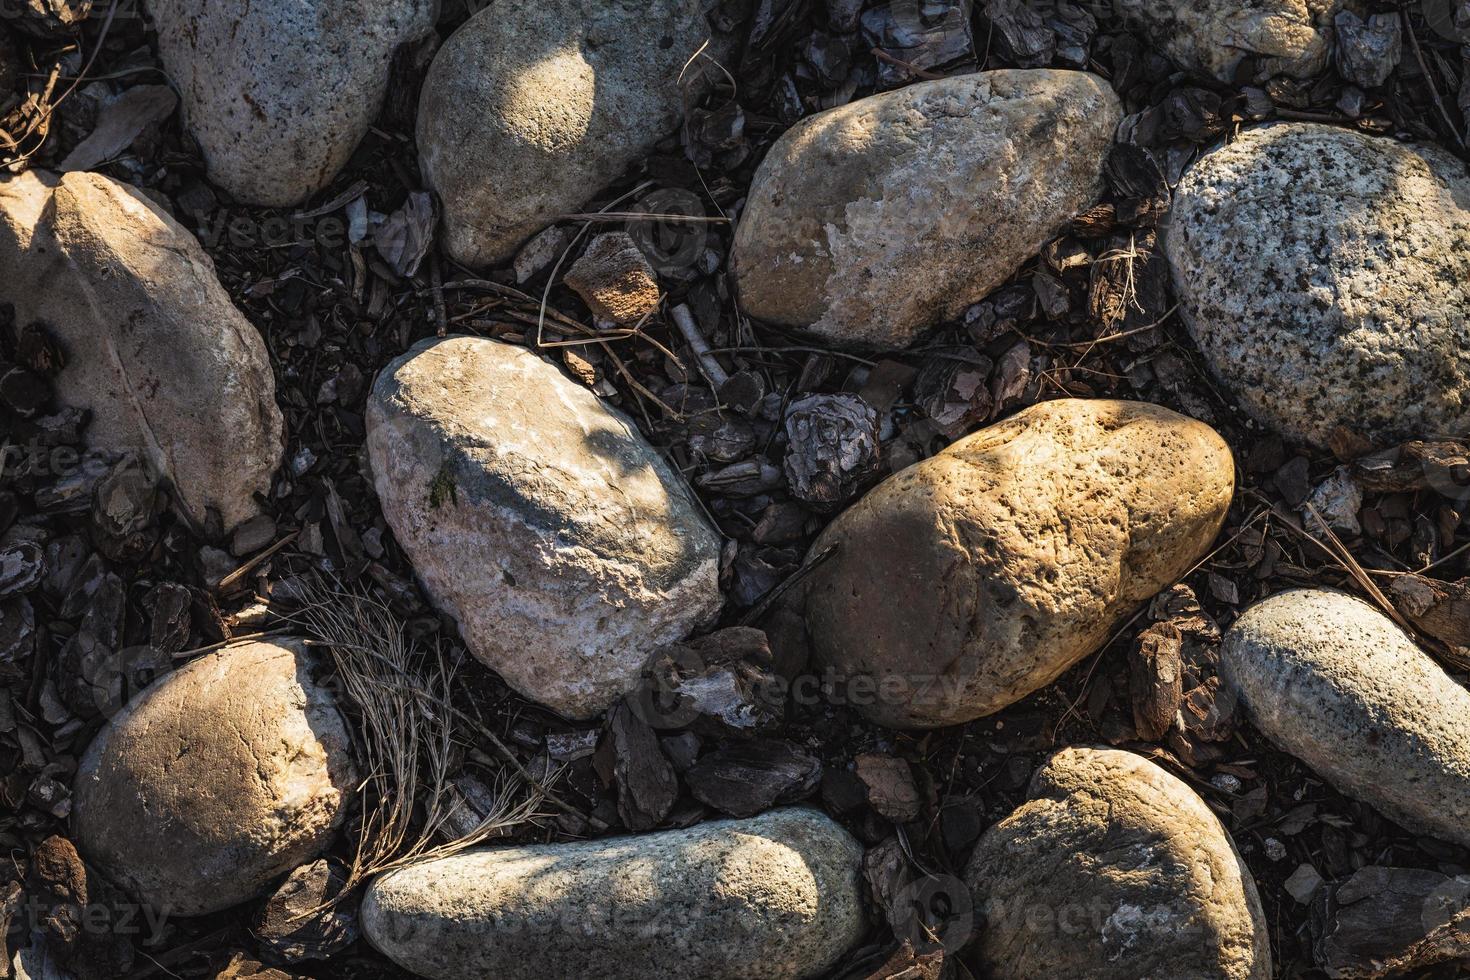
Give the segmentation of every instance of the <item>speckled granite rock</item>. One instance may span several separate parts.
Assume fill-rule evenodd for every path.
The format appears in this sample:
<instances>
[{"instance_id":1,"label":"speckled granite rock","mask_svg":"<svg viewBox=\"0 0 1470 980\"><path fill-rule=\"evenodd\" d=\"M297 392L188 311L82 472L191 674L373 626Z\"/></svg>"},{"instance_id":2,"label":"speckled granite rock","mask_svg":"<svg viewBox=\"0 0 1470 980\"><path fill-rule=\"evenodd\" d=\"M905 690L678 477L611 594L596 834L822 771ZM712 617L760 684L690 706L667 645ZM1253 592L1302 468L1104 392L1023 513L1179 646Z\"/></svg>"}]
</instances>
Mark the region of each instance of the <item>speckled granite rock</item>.
<instances>
[{"instance_id":1,"label":"speckled granite rock","mask_svg":"<svg viewBox=\"0 0 1470 980\"><path fill-rule=\"evenodd\" d=\"M368 452L383 513L432 599L459 622L469 650L523 694L571 718L590 718L633 688L648 654L714 619L723 601L717 584L720 542L679 476L640 435L632 422L526 348L484 339L453 337L421 342L381 371L370 397L366 416Z\"/></svg>"},{"instance_id":2,"label":"speckled granite rock","mask_svg":"<svg viewBox=\"0 0 1470 980\"><path fill-rule=\"evenodd\" d=\"M560 215L574 211L677 128L684 112L681 84L694 84L706 67L691 60L711 35L699 0L497 0L458 29L436 56L422 89L417 126L420 161L425 177L443 201L447 247L456 260L476 268L509 260L521 244Z\"/></svg>"},{"instance_id":3,"label":"speckled granite rock","mask_svg":"<svg viewBox=\"0 0 1470 980\"><path fill-rule=\"evenodd\" d=\"M1272 975L1268 930L1253 879L1214 813L1186 784L1142 757L1113 749L1067 748L1054 755L1033 777L1029 801L984 833L966 872L979 911L975 956L991 980L1050 980L1061 977L1086 977L1090 980L1268 980Z\"/></svg>"},{"instance_id":4,"label":"speckled granite rock","mask_svg":"<svg viewBox=\"0 0 1470 980\"><path fill-rule=\"evenodd\" d=\"M744 820L706 821L688 829L596 841L477 850L395 871L374 881L364 899L361 915L365 933L375 946L406 969L433 980L543 980L554 977L597 977L601 980L647 980L652 977L697 977L703 980L797 980L820 975L864 935L860 844L826 816L807 809L785 809Z\"/></svg>"},{"instance_id":5,"label":"speckled granite rock","mask_svg":"<svg viewBox=\"0 0 1470 980\"><path fill-rule=\"evenodd\" d=\"M1175 581L1210 547L1224 519L1233 493L1234 467L1228 446L1210 427L1155 405L1120 401L1064 399L1035 405L891 477L838 517L812 546L812 556L838 545L836 554L816 568L802 585L814 659L845 689L848 701L877 723L904 728L939 727L991 714L1046 685L1101 644L1138 605Z\"/></svg>"},{"instance_id":6,"label":"speckled granite rock","mask_svg":"<svg viewBox=\"0 0 1470 980\"><path fill-rule=\"evenodd\" d=\"M431 32L438 12L438 0L292 0L288 2L229 3L218 0L147 0L147 7L158 32L159 55L182 100L185 123L203 151L210 180L244 203L272 206L294 205L327 185L347 161L380 111L396 47Z\"/></svg>"},{"instance_id":7,"label":"speckled granite rock","mask_svg":"<svg viewBox=\"0 0 1470 980\"><path fill-rule=\"evenodd\" d=\"M82 854L141 901L158 910L184 917L223 910L261 894L274 880L325 851L358 785L350 737L330 691L313 681L311 658L301 640L281 640L234 645L195 660L142 692L98 734L83 757L74 784L74 835Z\"/></svg>"},{"instance_id":8,"label":"speckled granite rock","mask_svg":"<svg viewBox=\"0 0 1470 980\"><path fill-rule=\"evenodd\" d=\"M805 330L835 343L884 348L904 348L935 323L956 316L1004 282L1074 216L1094 204L1102 190L1102 170L1122 108L1106 81L1085 72L1053 70L1002 70L918 83L806 118L782 135L758 169L736 235L732 261L742 307L753 317Z\"/></svg>"},{"instance_id":9,"label":"speckled granite rock","mask_svg":"<svg viewBox=\"0 0 1470 980\"><path fill-rule=\"evenodd\" d=\"M265 343L218 283L212 261L193 236L139 190L96 173L73 172L60 177L38 170L0 181L0 275L20 326L43 320L65 349L69 363L56 381L59 402L92 412L85 438L93 449L134 453L174 486L177 506L194 522L205 525L214 510L226 531L260 512L253 496L268 493L284 449L283 424Z\"/></svg>"},{"instance_id":10,"label":"speckled granite rock","mask_svg":"<svg viewBox=\"0 0 1470 980\"><path fill-rule=\"evenodd\" d=\"M1258 59L1258 81L1282 74L1305 78L1317 74L1325 65L1333 44L1333 17L1344 5L1344 0L1193 0L1184 4L1175 0L1114 0L1114 10L1133 26L1148 33L1149 39L1184 68L1198 70L1226 82L1232 81L1242 60L1252 56Z\"/></svg>"},{"instance_id":11,"label":"speckled granite rock","mask_svg":"<svg viewBox=\"0 0 1470 980\"><path fill-rule=\"evenodd\" d=\"M1221 649L1221 672L1228 692L1239 694L1256 726L1285 751L1297 757L1347 795L1365 801L1409 829L1470 847L1470 696L1383 613L1359 599L1332 591L1301 589L1278 594L1248 609L1228 632Z\"/></svg>"},{"instance_id":12,"label":"speckled granite rock","mask_svg":"<svg viewBox=\"0 0 1470 980\"><path fill-rule=\"evenodd\" d=\"M1382 447L1410 438L1470 432L1470 179L1458 159L1433 146L1412 146L1325 125L1291 123L1256 128L1206 155L1187 171L1176 192L1165 241L1183 316L1212 369L1251 414L1289 438L1326 447L1339 429Z\"/></svg>"}]
</instances>

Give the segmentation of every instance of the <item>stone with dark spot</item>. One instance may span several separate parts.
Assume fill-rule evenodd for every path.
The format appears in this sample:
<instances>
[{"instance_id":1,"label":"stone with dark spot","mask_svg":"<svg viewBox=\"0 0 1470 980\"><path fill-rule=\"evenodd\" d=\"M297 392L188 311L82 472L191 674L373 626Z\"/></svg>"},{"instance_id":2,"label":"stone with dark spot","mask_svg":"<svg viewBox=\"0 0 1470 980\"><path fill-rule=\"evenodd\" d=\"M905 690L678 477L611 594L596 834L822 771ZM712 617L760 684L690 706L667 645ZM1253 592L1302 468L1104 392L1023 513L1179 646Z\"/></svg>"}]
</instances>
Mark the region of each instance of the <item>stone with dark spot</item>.
<instances>
[{"instance_id":1,"label":"stone with dark spot","mask_svg":"<svg viewBox=\"0 0 1470 980\"><path fill-rule=\"evenodd\" d=\"M1323 124L1282 123L1249 130L1201 158L1187 171L1176 193L1165 240L1183 317L1211 369L1251 415L1290 439L1321 447L1365 441L1374 446L1470 431L1470 191L1470 181L1460 160L1437 147L1409 145Z\"/></svg>"}]
</instances>

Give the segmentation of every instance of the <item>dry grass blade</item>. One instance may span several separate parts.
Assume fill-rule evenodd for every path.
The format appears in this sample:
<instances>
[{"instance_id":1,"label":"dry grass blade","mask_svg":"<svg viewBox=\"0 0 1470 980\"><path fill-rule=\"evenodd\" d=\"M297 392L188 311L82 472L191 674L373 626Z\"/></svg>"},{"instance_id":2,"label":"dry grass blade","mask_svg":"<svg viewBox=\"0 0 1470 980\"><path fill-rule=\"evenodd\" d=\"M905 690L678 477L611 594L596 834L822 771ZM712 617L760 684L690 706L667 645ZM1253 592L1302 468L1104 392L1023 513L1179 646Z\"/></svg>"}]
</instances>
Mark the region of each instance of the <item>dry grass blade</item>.
<instances>
[{"instance_id":1,"label":"dry grass blade","mask_svg":"<svg viewBox=\"0 0 1470 980\"><path fill-rule=\"evenodd\" d=\"M1412 637L1418 633L1397 610L1351 553L1313 505L1309 502L1304 506L1325 536L1325 543L1304 531L1300 532L1324 550L1395 623Z\"/></svg>"},{"instance_id":2,"label":"dry grass blade","mask_svg":"<svg viewBox=\"0 0 1470 980\"><path fill-rule=\"evenodd\" d=\"M450 765L459 739L458 714L451 704L453 673L438 645L426 651L408 639L403 624L384 602L365 592L318 578L305 584L302 607L288 618L305 632L310 642L329 650L350 709L354 709L362 772L360 832L345 894L367 878L414 862L455 853L537 818L545 794L510 771L495 781L496 804L470 833L439 844L462 802L451 781Z\"/></svg>"}]
</instances>

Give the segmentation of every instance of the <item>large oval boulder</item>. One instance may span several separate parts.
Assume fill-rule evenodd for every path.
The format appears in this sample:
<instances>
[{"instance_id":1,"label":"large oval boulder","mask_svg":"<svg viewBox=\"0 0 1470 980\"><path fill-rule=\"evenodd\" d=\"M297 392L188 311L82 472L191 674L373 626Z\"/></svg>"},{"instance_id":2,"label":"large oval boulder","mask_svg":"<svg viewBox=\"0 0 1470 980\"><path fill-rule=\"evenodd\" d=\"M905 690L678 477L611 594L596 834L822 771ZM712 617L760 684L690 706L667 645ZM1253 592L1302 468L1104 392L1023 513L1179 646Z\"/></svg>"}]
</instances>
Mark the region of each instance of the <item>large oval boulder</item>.
<instances>
[{"instance_id":1,"label":"large oval boulder","mask_svg":"<svg viewBox=\"0 0 1470 980\"><path fill-rule=\"evenodd\" d=\"M683 89L706 69L695 57L711 35L699 0L501 0L476 14L449 39L434 60L421 92L417 129L422 172L444 204L447 247L457 261L477 267L510 260L520 244L564 213L573 212L676 129L683 114Z\"/></svg>"},{"instance_id":2,"label":"large oval boulder","mask_svg":"<svg viewBox=\"0 0 1470 980\"><path fill-rule=\"evenodd\" d=\"M142 692L102 729L84 755L75 778L73 823L77 846L88 859L149 907L180 916L201 915L230 907L262 894L275 879L322 854L344 816L357 782L349 733L331 692L313 678L314 662L302 640L238 644L195 660Z\"/></svg>"},{"instance_id":3,"label":"large oval boulder","mask_svg":"<svg viewBox=\"0 0 1470 980\"><path fill-rule=\"evenodd\" d=\"M1324 447L1338 441L1386 446L1407 439L1470 431L1470 179L1458 158L1433 146L1413 146L1320 124L1286 123L1252 129L1207 154L1187 171L1176 194L1165 239L1183 317L1212 370L1254 417L1292 439Z\"/></svg>"},{"instance_id":4,"label":"large oval boulder","mask_svg":"<svg viewBox=\"0 0 1470 980\"><path fill-rule=\"evenodd\" d=\"M1267 980L1272 976L1269 936L1253 878L1214 813L1186 784L1140 756L1118 750L1071 748L1056 753L1033 777L1028 802L984 833L966 872L980 920L974 953L986 977L996 980L1048 980L1059 977L1086 977L1090 980L1134 980L1141 977L1189 978L1193 980Z\"/></svg>"},{"instance_id":5,"label":"large oval boulder","mask_svg":"<svg viewBox=\"0 0 1470 980\"><path fill-rule=\"evenodd\" d=\"M796 328L837 343L880 348L906 347L926 328L953 317L1006 281L1073 217L1093 205L1103 189L1102 171L1121 113L1120 100L1105 81L1089 73L1057 70L1000 70L924 82L870 97L804 119L780 137L758 169L736 235L732 263L743 309L756 318Z\"/></svg>"},{"instance_id":6,"label":"large oval boulder","mask_svg":"<svg viewBox=\"0 0 1470 980\"><path fill-rule=\"evenodd\" d=\"M911 729L955 724L993 713L1049 683L1099 646L1138 605L1183 576L1214 541L1233 494L1234 468L1229 449L1210 427L1154 405L1116 401L1067 399L1042 403L968 437L890 478L837 518L812 546L813 557L832 550L805 582L806 613L814 656L850 703L879 724Z\"/></svg>"},{"instance_id":7,"label":"large oval boulder","mask_svg":"<svg viewBox=\"0 0 1470 980\"><path fill-rule=\"evenodd\" d=\"M1254 77L1262 81L1281 74L1305 78L1322 71L1332 50L1334 16L1344 5L1344 0L1195 0L1186 4L1173 0L1114 0L1115 9L1126 23L1146 33L1150 41L1186 69L1203 72L1227 83L1234 81L1246 58L1256 58Z\"/></svg>"},{"instance_id":8,"label":"large oval boulder","mask_svg":"<svg viewBox=\"0 0 1470 980\"><path fill-rule=\"evenodd\" d=\"M630 838L476 850L394 871L374 881L364 899L361 916L364 932L378 949L409 971L434 980L487 977L515 980L594 976L608 980L644 980L651 977L698 977L704 980L795 980L820 975L861 938L865 928L861 884L862 846L828 817L808 809L784 809L750 819L710 821L688 828Z\"/></svg>"},{"instance_id":9,"label":"large oval boulder","mask_svg":"<svg viewBox=\"0 0 1470 980\"><path fill-rule=\"evenodd\" d=\"M267 350L258 333L234 306L216 278L213 263L194 237L138 189L98 174L74 172L61 176L31 171L0 182L0 276L21 327L40 320L64 348L68 364L55 381L59 400L92 413L86 436L92 448L136 454L170 485L180 510L198 525L209 526L211 510L227 530L259 513L255 494L267 494L284 449L283 425Z\"/></svg>"},{"instance_id":10,"label":"large oval boulder","mask_svg":"<svg viewBox=\"0 0 1470 980\"><path fill-rule=\"evenodd\" d=\"M634 687L648 654L713 619L723 603L718 584L720 543L680 477L639 434L632 422L526 348L478 338L455 337L422 342L386 367L376 381L367 409L367 443L375 484L385 516L432 599L458 621L469 649L521 693L571 718L594 717Z\"/></svg>"},{"instance_id":11,"label":"large oval boulder","mask_svg":"<svg viewBox=\"0 0 1470 980\"><path fill-rule=\"evenodd\" d=\"M1368 803L1410 830L1470 847L1470 693L1452 679L1382 612L1355 597L1325 590L1303 589L1278 594L1248 609L1227 633L1221 649L1221 673L1227 693L1238 695L1257 728L1288 753L1300 759L1343 793Z\"/></svg>"},{"instance_id":12,"label":"large oval boulder","mask_svg":"<svg viewBox=\"0 0 1470 980\"><path fill-rule=\"evenodd\" d=\"M382 107L395 48L432 31L438 7L437 0L301 0L236 4L207 0L146 0L157 33L159 55L181 97L185 123L204 153L209 179L243 203L272 206L292 205L325 187L348 160Z\"/></svg>"}]
</instances>

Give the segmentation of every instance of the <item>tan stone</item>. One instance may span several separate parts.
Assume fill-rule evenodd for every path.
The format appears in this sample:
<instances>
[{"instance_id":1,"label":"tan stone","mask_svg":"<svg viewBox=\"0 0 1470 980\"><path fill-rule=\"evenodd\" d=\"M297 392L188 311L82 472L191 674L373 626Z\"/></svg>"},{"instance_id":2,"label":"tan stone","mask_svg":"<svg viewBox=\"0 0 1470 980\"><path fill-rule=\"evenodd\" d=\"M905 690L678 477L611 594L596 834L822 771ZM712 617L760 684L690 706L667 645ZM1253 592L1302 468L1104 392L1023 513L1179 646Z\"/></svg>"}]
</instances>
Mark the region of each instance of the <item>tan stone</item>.
<instances>
[{"instance_id":1,"label":"tan stone","mask_svg":"<svg viewBox=\"0 0 1470 980\"><path fill-rule=\"evenodd\" d=\"M455 260L476 268L512 259L520 245L561 215L571 213L677 129L683 114L685 88L711 69L695 55L711 37L699 0L498 0L457 29L436 56L422 88L417 125L421 170L444 204L445 243Z\"/></svg>"},{"instance_id":2,"label":"tan stone","mask_svg":"<svg viewBox=\"0 0 1470 980\"><path fill-rule=\"evenodd\" d=\"M1001 70L918 83L809 117L783 134L759 167L736 233L732 262L743 310L756 318L804 330L835 343L901 349L939 321L953 318L1007 280L1074 216L1094 204L1103 189L1102 171L1121 112L1119 99L1104 80L1084 72L1056 70Z\"/></svg>"},{"instance_id":3,"label":"tan stone","mask_svg":"<svg viewBox=\"0 0 1470 980\"><path fill-rule=\"evenodd\" d=\"M74 832L80 852L141 902L172 915L201 915L230 907L260 895L280 876L323 853L344 816L357 782L349 734L331 693L312 679L313 660L300 640L238 644L197 659L143 691L98 734L82 759L74 784Z\"/></svg>"},{"instance_id":4,"label":"tan stone","mask_svg":"<svg viewBox=\"0 0 1470 980\"><path fill-rule=\"evenodd\" d=\"M1210 427L1155 405L1120 401L1068 399L1042 403L973 435L888 479L832 523L811 549L814 556L836 545L837 552L814 571L803 588L814 657L846 689L849 700L872 720L895 727L920 728L960 723L995 712L1049 683L1104 642L1137 606L1184 575L1207 550L1223 522L1233 492L1234 470L1229 448Z\"/></svg>"},{"instance_id":5,"label":"tan stone","mask_svg":"<svg viewBox=\"0 0 1470 980\"><path fill-rule=\"evenodd\" d=\"M190 519L203 524L210 509L219 512L225 531L259 513L253 494L267 494L284 449L283 425L266 348L259 334L233 305L216 278L212 261L192 235L135 188L96 173L74 172L61 176L33 171L0 182L0 274L20 325L42 320L66 350L67 365L56 381L59 401L93 413L85 436L92 448L135 453L173 485L178 503Z\"/></svg>"},{"instance_id":6,"label":"tan stone","mask_svg":"<svg viewBox=\"0 0 1470 980\"><path fill-rule=\"evenodd\" d=\"M966 873L979 915L974 953L986 976L995 980L1051 980L1062 977L1086 977L1090 980L1137 980L1144 977L1177 980L1265 980L1272 975L1268 930L1253 879L1215 814L1186 784L1142 757L1123 751L1068 747L1055 755L1033 776L1029 801L987 831L978 845Z\"/></svg>"}]
</instances>

